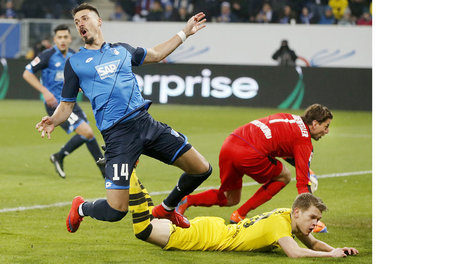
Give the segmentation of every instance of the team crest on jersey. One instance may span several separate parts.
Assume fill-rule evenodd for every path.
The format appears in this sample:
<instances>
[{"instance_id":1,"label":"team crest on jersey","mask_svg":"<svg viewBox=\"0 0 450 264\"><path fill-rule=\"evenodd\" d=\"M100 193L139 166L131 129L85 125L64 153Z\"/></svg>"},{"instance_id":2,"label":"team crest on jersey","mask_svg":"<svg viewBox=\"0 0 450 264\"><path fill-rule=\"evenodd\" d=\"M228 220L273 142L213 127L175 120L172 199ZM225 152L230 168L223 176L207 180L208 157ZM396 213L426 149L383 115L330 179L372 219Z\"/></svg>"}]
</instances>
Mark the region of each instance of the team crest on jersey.
<instances>
[{"instance_id":1,"label":"team crest on jersey","mask_svg":"<svg viewBox=\"0 0 450 264\"><path fill-rule=\"evenodd\" d=\"M61 62L57 62L55 65L55 67L57 67L61 66Z\"/></svg>"},{"instance_id":2,"label":"team crest on jersey","mask_svg":"<svg viewBox=\"0 0 450 264\"><path fill-rule=\"evenodd\" d=\"M102 80L109 77L114 77L119 65L120 61L121 60L116 60L114 61L113 61L99 65L98 65L95 67L97 71L97 72Z\"/></svg>"},{"instance_id":3,"label":"team crest on jersey","mask_svg":"<svg viewBox=\"0 0 450 264\"><path fill-rule=\"evenodd\" d=\"M114 48L113 50L112 48L112 50L115 55L119 55L120 54L118 50Z\"/></svg>"}]
</instances>

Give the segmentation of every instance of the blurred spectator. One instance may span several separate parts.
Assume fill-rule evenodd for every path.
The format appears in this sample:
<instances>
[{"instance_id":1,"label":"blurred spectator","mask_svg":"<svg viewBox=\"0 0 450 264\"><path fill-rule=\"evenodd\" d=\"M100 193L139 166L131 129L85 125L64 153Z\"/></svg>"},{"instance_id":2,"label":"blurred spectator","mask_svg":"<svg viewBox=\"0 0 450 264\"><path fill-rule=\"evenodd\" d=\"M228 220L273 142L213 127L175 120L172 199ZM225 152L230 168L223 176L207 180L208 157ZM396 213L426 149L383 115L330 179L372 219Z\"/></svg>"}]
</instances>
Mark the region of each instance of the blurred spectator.
<instances>
[{"instance_id":1,"label":"blurred spectator","mask_svg":"<svg viewBox=\"0 0 450 264\"><path fill-rule=\"evenodd\" d=\"M135 13L134 17L133 15L133 20L136 21L143 21L149 14L151 9L156 1L159 1L157 0L136 0Z\"/></svg>"},{"instance_id":2,"label":"blurred spectator","mask_svg":"<svg viewBox=\"0 0 450 264\"><path fill-rule=\"evenodd\" d=\"M193 5L192 0L174 0L172 1L173 5L173 7L176 11L177 9L179 14L179 12L180 8L184 7L187 14L189 14L193 12Z\"/></svg>"},{"instance_id":3,"label":"blurred spectator","mask_svg":"<svg viewBox=\"0 0 450 264\"><path fill-rule=\"evenodd\" d=\"M283 66L295 66L295 62L297 58L297 56L294 51L289 48L287 40L282 40L280 48L272 55L272 59L276 60L278 61L278 65Z\"/></svg>"},{"instance_id":4,"label":"blurred spectator","mask_svg":"<svg viewBox=\"0 0 450 264\"><path fill-rule=\"evenodd\" d=\"M319 24L329 24L329 25L337 23L336 22L332 9L330 8L332 7L327 7L325 10L325 12L321 17L319 21Z\"/></svg>"},{"instance_id":5,"label":"blurred spectator","mask_svg":"<svg viewBox=\"0 0 450 264\"><path fill-rule=\"evenodd\" d=\"M356 24L359 25L363 25L372 26L372 17L371 17L369 9L365 9L361 17L357 20Z\"/></svg>"},{"instance_id":6,"label":"blurred spectator","mask_svg":"<svg viewBox=\"0 0 450 264\"><path fill-rule=\"evenodd\" d=\"M216 22L226 23L233 22L238 22L236 15L234 15L231 11L231 7L229 2L225 1L221 3L221 10L219 16L218 16L215 18Z\"/></svg>"},{"instance_id":7,"label":"blurred spectator","mask_svg":"<svg viewBox=\"0 0 450 264\"><path fill-rule=\"evenodd\" d=\"M258 14L259 10L261 10L264 0L248 0L248 7L249 21L252 22L256 22L256 17Z\"/></svg>"},{"instance_id":8,"label":"blurred spectator","mask_svg":"<svg viewBox=\"0 0 450 264\"><path fill-rule=\"evenodd\" d=\"M364 11L364 9L369 7L369 0L350 0L349 5L350 11L351 9L351 14L354 20L356 20L361 17Z\"/></svg>"},{"instance_id":9,"label":"blurred spectator","mask_svg":"<svg viewBox=\"0 0 450 264\"><path fill-rule=\"evenodd\" d=\"M178 13L179 21L184 21L184 22L188 21L190 17L187 11L187 8L185 7L181 7L178 9Z\"/></svg>"},{"instance_id":10,"label":"blurred spectator","mask_svg":"<svg viewBox=\"0 0 450 264\"><path fill-rule=\"evenodd\" d=\"M136 0L109 0L116 3L120 5L125 13L126 13L129 19L135 14L136 8Z\"/></svg>"},{"instance_id":11,"label":"blurred spectator","mask_svg":"<svg viewBox=\"0 0 450 264\"><path fill-rule=\"evenodd\" d=\"M325 13L325 9L329 6L328 5L329 0L301 0L301 2L300 6L303 7L307 7L309 11L313 16L311 19L310 23L313 24L317 24L322 15Z\"/></svg>"},{"instance_id":12,"label":"blurred spectator","mask_svg":"<svg viewBox=\"0 0 450 264\"><path fill-rule=\"evenodd\" d=\"M7 19L13 19L18 18L18 16L15 7L14 9L14 4L12 0L8 0L5 5L5 10L4 12L0 17L3 17Z\"/></svg>"},{"instance_id":13,"label":"blurred spectator","mask_svg":"<svg viewBox=\"0 0 450 264\"><path fill-rule=\"evenodd\" d=\"M337 24L340 25L354 25L356 24L354 19L352 18L350 9L347 7L345 10L342 18L338 20Z\"/></svg>"},{"instance_id":14,"label":"blurred spectator","mask_svg":"<svg viewBox=\"0 0 450 264\"><path fill-rule=\"evenodd\" d=\"M294 9L293 11L290 5L285 5L283 8L282 14L281 15L279 21L280 24L291 24L289 23L295 24L296 22L296 15Z\"/></svg>"},{"instance_id":15,"label":"blurred spectator","mask_svg":"<svg viewBox=\"0 0 450 264\"><path fill-rule=\"evenodd\" d=\"M271 6L269 2L264 2L262 8L258 13L255 20L259 23L273 23L277 21L277 19L276 15L273 11Z\"/></svg>"},{"instance_id":16,"label":"blurred spectator","mask_svg":"<svg viewBox=\"0 0 450 264\"><path fill-rule=\"evenodd\" d=\"M348 5L348 0L329 0L329 4L328 4L332 9L335 19L339 20L340 19L342 18L346 9Z\"/></svg>"},{"instance_id":17,"label":"blurred spectator","mask_svg":"<svg viewBox=\"0 0 450 264\"><path fill-rule=\"evenodd\" d=\"M177 10L173 8L173 7L172 3L169 2L165 4L162 19L164 21L180 21L180 18Z\"/></svg>"},{"instance_id":18,"label":"blurred spectator","mask_svg":"<svg viewBox=\"0 0 450 264\"><path fill-rule=\"evenodd\" d=\"M161 2L157 0L154 0L150 8L149 12L146 17L146 20L149 21L162 21L163 19L163 8Z\"/></svg>"},{"instance_id":19,"label":"blurred spectator","mask_svg":"<svg viewBox=\"0 0 450 264\"><path fill-rule=\"evenodd\" d=\"M35 44L33 48L33 54L32 58L36 56L42 52L43 51L47 49L52 47L51 41L47 39L42 39L42 40L36 43Z\"/></svg>"},{"instance_id":20,"label":"blurred spectator","mask_svg":"<svg viewBox=\"0 0 450 264\"><path fill-rule=\"evenodd\" d=\"M114 8L114 13L110 15L109 20L116 21L125 21L129 20L129 17L127 13L123 10L122 5L118 2L116 2Z\"/></svg>"},{"instance_id":21,"label":"blurred spectator","mask_svg":"<svg viewBox=\"0 0 450 264\"><path fill-rule=\"evenodd\" d=\"M308 7L304 6L301 11L301 13L299 17L299 22L302 24L312 24L312 22L313 14L309 11Z\"/></svg>"},{"instance_id":22,"label":"blurred spectator","mask_svg":"<svg viewBox=\"0 0 450 264\"><path fill-rule=\"evenodd\" d=\"M192 2L194 7L193 10L193 14L195 14L199 12L204 12L206 16L207 21L212 21L212 18L218 16L220 12L220 1L218 0L193 0Z\"/></svg>"},{"instance_id":23,"label":"blurred spectator","mask_svg":"<svg viewBox=\"0 0 450 264\"><path fill-rule=\"evenodd\" d=\"M248 3L250 1L244 0L233 0L235 1L231 1L231 12L236 15L238 21L241 22L248 22L249 20Z\"/></svg>"}]
</instances>

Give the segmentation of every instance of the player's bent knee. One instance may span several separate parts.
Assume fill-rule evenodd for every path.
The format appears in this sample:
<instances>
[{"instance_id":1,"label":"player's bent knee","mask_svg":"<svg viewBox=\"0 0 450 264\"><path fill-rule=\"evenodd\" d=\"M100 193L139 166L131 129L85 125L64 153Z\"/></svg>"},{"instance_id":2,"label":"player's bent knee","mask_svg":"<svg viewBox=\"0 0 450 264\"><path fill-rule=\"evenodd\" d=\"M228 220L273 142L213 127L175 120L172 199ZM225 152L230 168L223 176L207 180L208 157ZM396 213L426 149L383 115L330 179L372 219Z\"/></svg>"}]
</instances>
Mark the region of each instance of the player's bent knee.
<instances>
[{"instance_id":1,"label":"player's bent knee","mask_svg":"<svg viewBox=\"0 0 450 264\"><path fill-rule=\"evenodd\" d=\"M152 231L153 227L151 223L145 228L145 229L138 233L135 233L136 238L141 239L139 240L147 241L147 240L149 237Z\"/></svg>"},{"instance_id":2,"label":"player's bent knee","mask_svg":"<svg viewBox=\"0 0 450 264\"><path fill-rule=\"evenodd\" d=\"M120 211L113 208L109 206L109 204L108 203L107 209L105 213L105 220L110 222L114 222L119 221L123 218L124 218L127 213L127 211Z\"/></svg>"}]
</instances>

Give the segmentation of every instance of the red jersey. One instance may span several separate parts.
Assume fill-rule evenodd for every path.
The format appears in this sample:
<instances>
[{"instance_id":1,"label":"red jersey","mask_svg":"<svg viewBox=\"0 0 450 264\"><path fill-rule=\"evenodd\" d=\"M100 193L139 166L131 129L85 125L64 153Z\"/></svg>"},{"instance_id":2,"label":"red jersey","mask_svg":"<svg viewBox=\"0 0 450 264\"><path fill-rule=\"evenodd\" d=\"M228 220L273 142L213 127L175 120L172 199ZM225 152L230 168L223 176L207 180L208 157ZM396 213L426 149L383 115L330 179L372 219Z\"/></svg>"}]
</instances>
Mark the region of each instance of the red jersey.
<instances>
[{"instance_id":1,"label":"red jersey","mask_svg":"<svg viewBox=\"0 0 450 264\"><path fill-rule=\"evenodd\" d=\"M308 126L304 123L300 116L286 113L278 113L251 122L236 129L233 134L244 140L259 152L265 156L276 157L291 158L295 159L296 175L297 182L296 185L299 193L309 192L308 188L309 178L309 169L313 151L313 147L311 141L311 137Z\"/></svg>"}]
</instances>

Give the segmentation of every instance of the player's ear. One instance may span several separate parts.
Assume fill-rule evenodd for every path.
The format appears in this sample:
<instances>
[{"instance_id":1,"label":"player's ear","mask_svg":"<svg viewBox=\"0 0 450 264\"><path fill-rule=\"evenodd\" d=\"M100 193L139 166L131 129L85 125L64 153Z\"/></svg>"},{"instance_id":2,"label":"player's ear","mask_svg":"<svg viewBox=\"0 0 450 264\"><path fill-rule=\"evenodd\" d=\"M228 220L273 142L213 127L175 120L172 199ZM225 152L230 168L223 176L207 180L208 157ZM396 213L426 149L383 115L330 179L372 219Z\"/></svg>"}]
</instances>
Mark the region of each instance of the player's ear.
<instances>
[{"instance_id":1,"label":"player's ear","mask_svg":"<svg viewBox=\"0 0 450 264\"><path fill-rule=\"evenodd\" d=\"M99 16L98 22L98 26L101 27L102 25L102 20Z\"/></svg>"}]
</instances>

